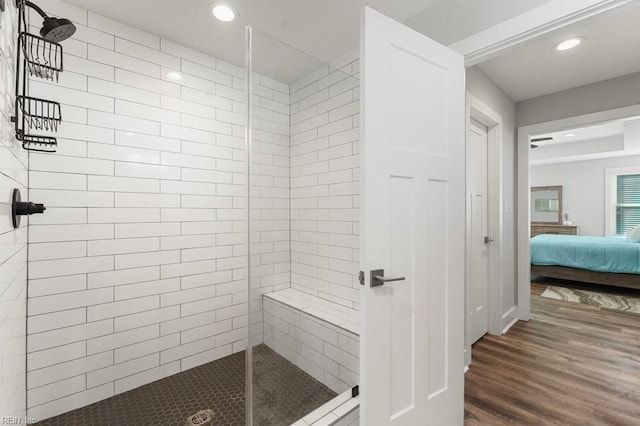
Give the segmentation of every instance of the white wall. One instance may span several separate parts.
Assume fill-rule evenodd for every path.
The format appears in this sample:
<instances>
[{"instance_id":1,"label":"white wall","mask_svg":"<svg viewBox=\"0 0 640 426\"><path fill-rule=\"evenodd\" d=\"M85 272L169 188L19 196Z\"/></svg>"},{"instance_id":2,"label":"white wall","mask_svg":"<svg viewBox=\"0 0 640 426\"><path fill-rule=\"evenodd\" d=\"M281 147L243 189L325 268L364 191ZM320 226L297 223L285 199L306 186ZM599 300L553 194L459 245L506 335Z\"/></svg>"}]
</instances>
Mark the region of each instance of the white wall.
<instances>
[{"instance_id":1,"label":"white wall","mask_svg":"<svg viewBox=\"0 0 640 426\"><path fill-rule=\"evenodd\" d=\"M521 126L554 120L601 111L639 104L640 100L640 72L608 80L523 101L516 103L517 113L517 126Z\"/></svg>"},{"instance_id":2,"label":"white wall","mask_svg":"<svg viewBox=\"0 0 640 426\"><path fill-rule=\"evenodd\" d=\"M0 16L0 83L2 87L0 94L0 280L0 416L6 416L8 420L13 417L21 417L17 424L25 423L26 407L26 391L25 386L26 364L26 309L27 287L27 221L24 217L18 230L14 230L11 221L11 194L13 188L20 188L23 200L28 199L27 185L28 181L27 164L27 152L22 149L20 144L14 137L15 131L10 119L14 114L14 76L15 68L17 12L13 1L6 1L7 10Z\"/></svg>"},{"instance_id":3,"label":"white wall","mask_svg":"<svg viewBox=\"0 0 640 426\"><path fill-rule=\"evenodd\" d=\"M563 212L569 213L569 220L579 227L579 235L605 236L605 169L619 167L638 166L640 162L640 155L629 156L588 161L570 162L555 164L531 166L531 186L563 185Z\"/></svg>"},{"instance_id":4,"label":"white wall","mask_svg":"<svg viewBox=\"0 0 640 426\"><path fill-rule=\"evenodd\" d=\"M357 276L359 268L359 146L359 62L355 54L342 58L331 66L324 66L293 85L291 90L291 225L292 287L348 307L357 309L359 302L359 284Z\"/></svg>"},{"instance_id":5,"label":"white wall","mask_svg":"<svg viewBox=\"0 0 640 426\"><path fill-rule=\"evenodd\" d=\"M503 178L503 238L502 257L501 261L503 278L502 289L502 303L501 312L505 315L510 312L515 315L513 309L516 304L516 280L515 255L516 241L515 218L515 169L516 165L515 136L515 104L496 84L483 74L478 67L471 67L466 70L466 90L503 117L503 164L502 168ZM514 319L508 315L504 319L503 326L507 325Z\"/></svg>"},{"instance_id":6,"label":"white wall","mask_svg":"<svg viewBox=\"0 0 640 426\"><path fill-rule=\"evenodd\" d=\"M71 18L79 28L75 36L64 42L66 68L57 85L33 80L30 93L62 102L63 122L58 133L58 153L30 155L31 198L49 206L45 215L33 218L29 239L28 403L30 416L43 419L111 396L243 349L246 335L246 170L244 144L244 70L152 35L56 0L43 5L50 13ZM289 86L256 75L254 96L262 117L255 122L259 154L255 165L256 217L262 221L254 240L262 243L262 250L254 262L262 290L273 290L277 284L288 285L289 257L288 198ZM183 78L178 82L167 79L167 70L179 71ZM263 278L278 272L282 273L269 282Z\"/></svg>"}]
</instances>

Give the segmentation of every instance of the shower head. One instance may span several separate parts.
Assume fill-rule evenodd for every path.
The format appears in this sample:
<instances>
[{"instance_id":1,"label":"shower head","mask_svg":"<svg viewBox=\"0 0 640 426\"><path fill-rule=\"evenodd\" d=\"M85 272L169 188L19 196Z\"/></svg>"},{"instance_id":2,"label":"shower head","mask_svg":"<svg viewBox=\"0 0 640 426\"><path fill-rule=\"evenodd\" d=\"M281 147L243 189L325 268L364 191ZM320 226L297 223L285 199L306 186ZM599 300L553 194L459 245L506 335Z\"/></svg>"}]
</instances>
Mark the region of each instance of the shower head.
<instances>
[{"instance_id":1,"label":"shower head","mask_svg":"<svg viewBox=\"0 0 640 426\"><path fill-rule=\"evenodd\" d=\"M43 38L48 41L58 43L67 39L75 33L76 29L75 25L70 20L63 18L50 17L38 6L30 1L26 0L24 4L32 8L44 19L40 33Z\"/></svg>"},{"instance_id":2,"label":"shower head","mask_svg":"<svg viewBox=\"0 0 640 426\"><path fill-rule=\"evenodd\" d=\"M40 33L41 36L48 41L58 43L71 37L75 33L76 29L75 25L70 20L63 18L45 17Z\"/></svg>"}]
</instances>

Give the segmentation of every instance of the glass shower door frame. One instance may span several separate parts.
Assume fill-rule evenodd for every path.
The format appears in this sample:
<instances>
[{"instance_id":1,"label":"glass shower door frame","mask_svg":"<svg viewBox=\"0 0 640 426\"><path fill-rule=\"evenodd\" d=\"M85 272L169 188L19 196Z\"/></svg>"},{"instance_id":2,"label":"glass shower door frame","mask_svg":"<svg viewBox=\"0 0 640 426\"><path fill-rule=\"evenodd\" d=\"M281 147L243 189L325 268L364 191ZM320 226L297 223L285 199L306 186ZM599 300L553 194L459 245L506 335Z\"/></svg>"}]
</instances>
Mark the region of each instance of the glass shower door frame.
<instances>
[{"instance_id":1,"label":"glass shower door frame","mask_svg":"<svg viewBox=\"0 0 640 426\"><path fill-rule=\"evenodd\" d=\"M252 322L251 313L251 163L252 141L252 55L252 26L245 26L245 88L246 114L245 137L246 161L246 190L247 202L246 206L247 212L246 218L247 224L247 275L246 279L247 287L247 298L246 302L247 310L247 323L246 327L247 335L247 340L245 352L245 386L246 390L245 395L245 405L246 425L249 426L253 425L253 362L251 334L251 326Z\"/></svg>"}]
</instances>

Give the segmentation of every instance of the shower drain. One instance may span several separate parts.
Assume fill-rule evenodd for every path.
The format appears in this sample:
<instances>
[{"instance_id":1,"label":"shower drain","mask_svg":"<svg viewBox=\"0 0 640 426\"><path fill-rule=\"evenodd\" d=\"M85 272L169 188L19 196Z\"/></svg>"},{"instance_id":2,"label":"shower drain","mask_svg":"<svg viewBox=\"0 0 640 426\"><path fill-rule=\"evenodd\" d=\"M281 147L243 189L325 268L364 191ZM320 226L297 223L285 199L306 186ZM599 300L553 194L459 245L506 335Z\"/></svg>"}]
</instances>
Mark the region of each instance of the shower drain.
<instances>
[{"instance_id":1,"label":"shower drain","mask_svg":"<svg viewBox=\"0 0 640 426\"><path fill-rule=\"evenodd\" d=\"M215 413L211 410L202 410L193 415L189 416L187 420L186 426L200 426L207 425L211 424Z\"/></svg>"}]
</instances>

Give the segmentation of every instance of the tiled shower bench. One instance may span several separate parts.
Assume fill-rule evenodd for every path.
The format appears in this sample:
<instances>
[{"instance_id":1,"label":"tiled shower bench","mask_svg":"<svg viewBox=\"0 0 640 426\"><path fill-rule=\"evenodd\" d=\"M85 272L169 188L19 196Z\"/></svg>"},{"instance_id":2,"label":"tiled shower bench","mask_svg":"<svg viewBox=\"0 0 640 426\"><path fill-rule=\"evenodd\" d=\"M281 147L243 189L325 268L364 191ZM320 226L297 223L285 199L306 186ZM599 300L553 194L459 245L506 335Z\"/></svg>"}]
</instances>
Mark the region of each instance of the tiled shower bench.
<instances>
[{"instance_id":1,"label":"tiled shower bench","mask_svg":"<svg viewBox=\"0 0 640 426\"><path fill-rule=\"evenodd\" d=\"M359 312L341 305L295 289L291 288L263 294L264 330L264 343L279 354L340 395L336 398L302 419L300 424L348 424L340 422L336 423L339 417L335 414L350 407L355 411L358 401L349 401L352 387L359 383ZM331 408L331 402L335 405L342 400L339 406ZM354 413L349 413L348 417L354 417ZM336 420L326 423L322 420Z\"/></svg>"}]
</instances>

